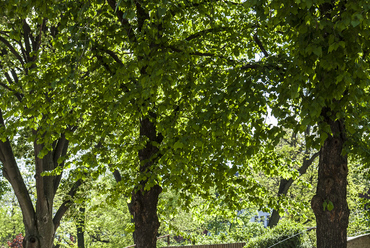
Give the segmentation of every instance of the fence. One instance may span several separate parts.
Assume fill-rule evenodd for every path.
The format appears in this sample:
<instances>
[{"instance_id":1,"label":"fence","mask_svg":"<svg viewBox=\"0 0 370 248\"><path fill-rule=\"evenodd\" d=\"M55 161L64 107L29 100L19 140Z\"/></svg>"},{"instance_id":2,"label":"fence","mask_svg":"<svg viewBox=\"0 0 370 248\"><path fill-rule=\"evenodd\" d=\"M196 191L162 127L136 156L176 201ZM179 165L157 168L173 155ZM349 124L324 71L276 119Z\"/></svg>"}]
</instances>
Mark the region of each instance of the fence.
<instances>
[{"instance_id":1,"label":"fence","mask_svg":"<svg viewBox=\"0 0 370 248\"><path fill-rule=\"evenodd\" d=\"M169 246L170 242L170 234L165 235L160 237L157 237L157 241L159 239L167 238L167 243ZM136 247L136 244L129 246L128 246L124 248L129 248Z\"/></svg>"},{"instance_id":2,"label":"fence","mask_svg":"<svg viewBox=\"0 0 370 248\"><path fill-rule=\"evenodd\" d=\"M173 246L161 247L164 248L243 248L246 244L244 241L243 243L239 243L223 244L218 244L202 245L198 245L180 246Z\"/></svg>"}]
</instances>

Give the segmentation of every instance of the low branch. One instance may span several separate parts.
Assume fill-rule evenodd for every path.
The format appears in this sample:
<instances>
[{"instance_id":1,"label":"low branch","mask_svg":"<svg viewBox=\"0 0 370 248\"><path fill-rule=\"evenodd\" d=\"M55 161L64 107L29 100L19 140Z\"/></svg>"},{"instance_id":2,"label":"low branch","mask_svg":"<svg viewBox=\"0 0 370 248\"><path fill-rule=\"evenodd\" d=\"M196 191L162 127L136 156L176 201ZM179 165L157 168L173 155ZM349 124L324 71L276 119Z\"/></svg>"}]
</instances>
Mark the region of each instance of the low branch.
<instances>
[{"instance_id":1,"label":"low branch","mask_svg":"<svg viewBox=\"0 0 370 248\"><path fill-rule=\"evenodd\" d=\"M60 222L62 218L73 202L71 199L67 199L69 200L64 201L61 206L60 206L53 219L54 227L54 231L56 231L60 224ZM82 184L83 183L82 179L78 179L73 185L71 189L68 193L67 195L71 198L73 198L75 195L78 189Z\"/></svg>"},{"instance_id":2,"label":"low branch","mask_svg":"<svg viewBox=\"0 0 370 248\"><path fill-rule=\"evenodd\" d=\"M32 228L34 224L35 212L32 201L29 194L26 186L18 166L10 143L7 137L4 143L0 138L0 155L1 161L3 165L3 173L4 177L8 180L12 187L16 196L22 211L23 218L26 230ZM0 126L5 126L5 125L1 109L0 110Z\"/></svg>"}]
</instances>

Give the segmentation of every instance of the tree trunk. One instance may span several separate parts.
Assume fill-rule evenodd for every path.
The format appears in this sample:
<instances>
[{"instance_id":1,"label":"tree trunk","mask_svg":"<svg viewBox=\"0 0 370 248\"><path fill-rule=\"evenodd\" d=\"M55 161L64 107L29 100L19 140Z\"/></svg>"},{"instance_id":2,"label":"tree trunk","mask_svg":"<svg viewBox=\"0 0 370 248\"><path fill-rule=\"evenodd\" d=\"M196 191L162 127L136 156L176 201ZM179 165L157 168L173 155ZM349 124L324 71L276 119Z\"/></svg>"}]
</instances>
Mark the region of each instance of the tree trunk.
<instances>
[{"instance_id":1,"label":"tree trunk","mask_svg":"<svg viewBox=\"0 0 370 248\"><path fill-rule=\"evenodd\" d=\"M349 218L349 211L346 199L347 189L346 190L348 169L347 157L342 155L342 151L345 140L344 120L331 121L327 119L326 122L330 125L332 133L325 141L320 151L317 191L311 202L312 208L316 217L317 225L317 248L347 248L347 229Z\"/></svg>"},{"instance_id":2,"label":"tree trunk","mask_svg":"<svg viewBox=\"0 0 370 248\"><path fill-rule=\"evenodd\" d=\"M59 225L61 219L71 204L69 200L63 203L53 218L53 209L54 197L59 186L62 174L53 176L42 176L42 172L51 171L59 166L63 167L64 163L57 164L58 158L66 156L68 147L68 142L62 133L60 138L52 144L53 149L46 154L43 158L39 158L38 156L44 145L38 144L37 139L34 142L35 168L35 176L37 196L35 207L33 203L16 161L11 144L8 139L0 140L0 160L3 165L3 175L8 180L12 187L17 198L19 204L22 211L23 221L25 228L25 236L23 243L23 248L52 248L53 246L55 233ZM72 198L82 181L77 181L69 193ZM0 126L6 126L0 108Z\"/></svg>"},{"instance_id":3,"label":"tree trunk","mask_svg":"<svg viewBox=\"0 0 370 248\"><path fill-rule=\"evenodd\" d=\"M80 216L78 216L77 227L77 236L78 248L83 248L85 247L84 242L84 238L85 220L85 207L81 207L79 208Z\"/></svg>"},{"instance_id":4,"label":"tree trunk","mask_svg":"<svg viewBox=\"0 0 370 248\"><path fill-rule=\"evenodd\" d=\"M161 135L157 135L155 125L148 117L140 121L140 136L148 139L145 147L138 152L139 158L141 163L140 168L140 174L145 176L147 179L140 181L140 183L132 193L132 198L129 207L130 213L132 214L135 225L134 237L134 241L136 245L136 248L156 248L156 243L158 231L160 225L157 214L158 197L162 190L162 188L156 183L149 188L151 189L145 189L149 181L152 181L148 179L152 176L153 166L160 156L158 148L153 144L155 143L160 144L163 139ZM155 119L155 115L151 113L151 118Z\"/></svg>"}]
</instances>

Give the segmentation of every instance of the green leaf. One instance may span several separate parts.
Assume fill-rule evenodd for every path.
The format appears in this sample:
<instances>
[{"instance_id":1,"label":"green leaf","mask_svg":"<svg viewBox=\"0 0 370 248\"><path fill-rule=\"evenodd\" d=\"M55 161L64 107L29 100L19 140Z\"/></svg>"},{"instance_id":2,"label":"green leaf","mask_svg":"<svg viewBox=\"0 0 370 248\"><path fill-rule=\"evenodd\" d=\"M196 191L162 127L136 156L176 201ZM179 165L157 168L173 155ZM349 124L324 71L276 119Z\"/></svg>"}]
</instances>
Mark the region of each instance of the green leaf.
<instances>
[{"instance_id":1,"label":"green leaf","mask_svg":"<svg viewBox=\"0 0 370 248\"><path fill-rule=\"evenodd\" d=\"M319 57L321 57L322 53L322 47L316 47L313 49L313 53Z\"/></svg>"},{"instance_id":2,"label":"green leaf","mask_svg":"<svg viewBox=\"0 0 370 248\"><path fill-rule=\"evenodd\" d=\"M307 8L311 8L313 3L312 4L312 0L306 0L306 2Z\"/></svg>"},{"instance_id":3,"label":"green leaf","mask_svg":"<svg viewBox=\"0 0 370 248\"><path fill-rule=\"evenodd\" d=\"M184 147L182 146L184 146L182 142L178 141L174 144L174 149L180 149Z\"/></svg>"},{"instance_id":4,"label":"green leaf","mask_svg":"<svg viewBox=\"0 0 370 248\"><path fill-rule=\"evenodd\" d=\"M334 208L334 207L333 203L329 200L327 206L328 211L332 211Z\"/></svg>"},{"instance_id":5,"label":"green leaf","mask_svg":"<svg viewBox=\"0 0 370 248\"><path fill-rule=\"evenodd\" d=\"M117 10L120 5L122 0L119 0L116 6L115 11L116 13L117 11Z\"/></svg>"}]
</instances>

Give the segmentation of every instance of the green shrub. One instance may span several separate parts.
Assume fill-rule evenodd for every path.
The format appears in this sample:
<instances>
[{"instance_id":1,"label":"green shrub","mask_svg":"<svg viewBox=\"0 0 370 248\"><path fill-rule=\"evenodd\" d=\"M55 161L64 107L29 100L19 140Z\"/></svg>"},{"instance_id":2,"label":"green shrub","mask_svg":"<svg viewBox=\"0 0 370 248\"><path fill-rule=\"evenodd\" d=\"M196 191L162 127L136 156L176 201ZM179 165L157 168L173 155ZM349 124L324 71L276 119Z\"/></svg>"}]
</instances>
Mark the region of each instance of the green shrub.
<instances>
[{"instance_id":1,"label":"green shrub","mask_svg":"<svg viewBox=\"0 0 370 248\"><path fill-rule=\"evenodd\" d=\"M272 246L274 248L302 248L309 247L304 233L305 229L302 225L295 223L283 221L275 227L269 230L262 235L254 238L249 241L244 248L268 248Z\"/></svg>"}]
</instances>

